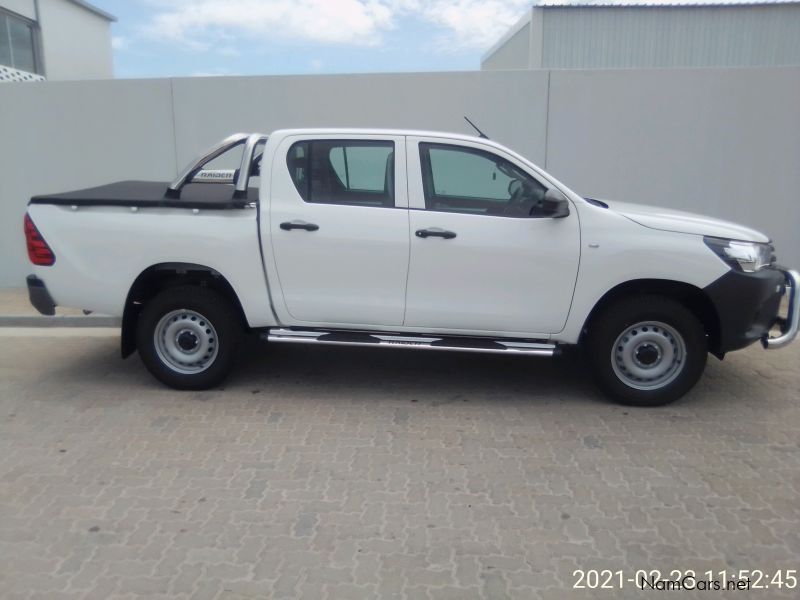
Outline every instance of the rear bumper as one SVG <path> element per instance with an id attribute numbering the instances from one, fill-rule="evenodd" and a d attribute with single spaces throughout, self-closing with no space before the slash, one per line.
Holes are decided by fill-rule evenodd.
<path id="1" fill-rule="evenodd" d="M 43 280 L 40 279 L 34 275 L 27 276 L 27 284 L 30 302 L 42 315 L 51 316 L 55 314 L 55 304 Z"/>
<path id="2" fill-rule="evenodd" d="M 797 284 L 792 283 L 793 278 L 797 282 L 797 272 L 770 267 L 754 273 L 747 273 L 731 270 L 704 289 L 716 309 L 720 328 L 717 347 L 713 349 L 716 355 L 743 348 L 760 340 L 766 347 L 775 348 L 788 344 L 796 336 L 798 312 L 796 306 L 798 299 Z M 778 315 L 782 299 L 788 293 L 790 300 L 789 314 L 786 319 L 780 319 Z M 782 333 L 781 337 L 770 340 L 769 333 L 776 323 L 781 327 Z M 794 333 L 791 332 L 791 323 L 794 323 Z M 792 311 L 792 302 L 795 306 Z"/>

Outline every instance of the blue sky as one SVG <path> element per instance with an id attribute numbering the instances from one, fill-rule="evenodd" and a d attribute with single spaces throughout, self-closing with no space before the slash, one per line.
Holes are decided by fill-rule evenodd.
<path id="1" fill-rule="evenodd" d="M 117 16 L 119 20 L 112 27 L 116 76 L 124 78 L 212 75 L 244 75 L 457 70 L 477 69 L 483 53 L 533 4 L 532 0 L 90 0 L 98 7 Z"/>

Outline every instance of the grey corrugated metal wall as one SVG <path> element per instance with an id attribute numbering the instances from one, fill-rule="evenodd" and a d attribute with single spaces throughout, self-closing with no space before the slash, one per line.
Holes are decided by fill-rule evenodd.
<path id="1" fill-rule="evenodd" d="M 618 68 L 800 65 L 800 3 L 783 5 L 687 7 L 553 7 L 541 9 L 544 18 L 541 68 Z M 491 64 L 488 56 L 484 64 Z"/>

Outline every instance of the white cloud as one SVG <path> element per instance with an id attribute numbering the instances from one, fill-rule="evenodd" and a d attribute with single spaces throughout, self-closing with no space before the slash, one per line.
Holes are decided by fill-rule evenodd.
<path id="1" fill-rule="evenodd" d="M 520 16 L 532 4 L 532 0 L 150 0 L 153 15 L 146 28 L 149 35 L 185 45 L 198 50 L 208 50 L 244 37 L 251 41 L 258 38 L 368 46 L 381 44 L 385 32 L 394 28 L 398 17 L 410 17 L 434 24 L 443 30 L 439 45 L 457 48 L 486 48 L 499 38 Z"/>
<path id="2" fill-rule="evenodd" d="M 112 48 L 115 50 L 120 50 L 126 48 L 128 45 L 128 38 L 124 36 L 112 36 Z"/>
<path id="3" fill-rule="evenodd" d="M 529 0 L 431 0 L 426 2 L 418 2 L 418 14 L 424 19 L 442 27 L 446 33 L 442 41 L 444 45 L 450 45 L 460 48 L 487 48 L 501 37 L 521 16 L 533 3 Z"/>
<path id="4" fill-rule="evenodd" d="M 151 35 L 182 43 L 197 49 L 211 49 L 218 41 L 240 36 L 291 39 L 329 43 L 372 45 L 378 43 L 381 32 L 391 26 L 392 11 L 386 4 L 377 0 L 156 0 L 153 4 L 156 12 L 147 28 Z"/>

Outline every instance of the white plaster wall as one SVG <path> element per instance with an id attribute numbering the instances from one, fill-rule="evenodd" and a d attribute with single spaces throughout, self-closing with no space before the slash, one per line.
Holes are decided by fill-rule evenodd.
<path id="1" fill-rule="evenodd" d="M 35 7 L 34 0 L 0 0 L 0 8 L 16 13 L 31 20 L 35 20 Z"/>
<path id="2" fill-rule="evenodd" d="M 800 68 L 753 68 L 749 69 L 720 69 L 581 71 L 568 70 L 551 72 L 547 169 L 583 195 L 678 208 L 740 222 L 764 231 L 775 240 L 779 261 L 797 268 L 800 262 Z"/>
<path id="3" fill-rule="evenodd" d="M 45 75 L 49 81 L 107 79 L 113 78 L 113 57 L 110 21 L 73 3 L 62 0 L 39 0 L 40 10 L 40 22 Z"/>
<path id="4" fill-rule="evenodd" d="M 562 71 L 493 71 L 454 73 L 209 78 L 36 83 L 0 86 L 0 286 L 21 287 L 29 270 L 21 228 L 26 204 L 31 195 L 81 188 L 124 179 L 170 180 L 177 170 L 212 143 L 235 131 L 270 131 L 282 127 L 313 126 L 404 127 L 471 132 L 461 117 L 468 114 L 493 138 L 518 150 L 585 195 L 693 210 L 755 226 L 774 236 L 781 262 L 800 267 L 800 168 L 800 68 L 736 69 Z"/>

